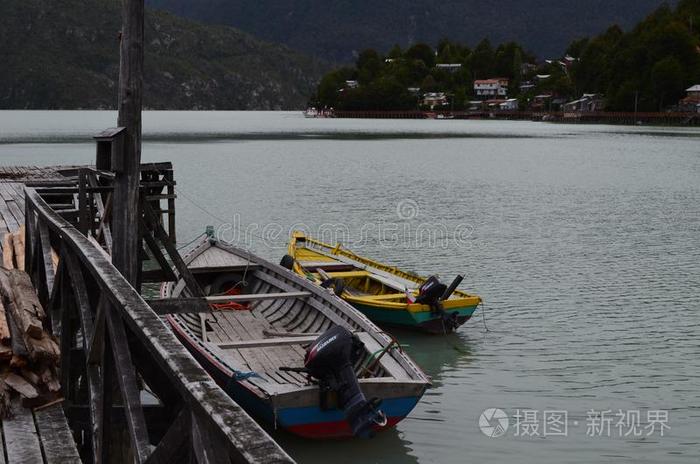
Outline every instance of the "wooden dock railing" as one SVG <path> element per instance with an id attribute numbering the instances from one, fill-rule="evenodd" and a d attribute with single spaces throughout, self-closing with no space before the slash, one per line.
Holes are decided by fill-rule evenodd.
<path id="1" fill-rule="evenodd" d="M 129 455 L 135 462 L 164 463 L 188 462 L 209 463 L 249 462 L 253 463 L 294 462 L 204 371 L 137 291 L 113 265 L 105 249 L 92 237 L 92 233 L 105 235 L 99 214 L 87 216 L 85 211 L 78 211 L 74 222 L 81 224 L 82 233 L 66 217 L 65 210 L 55 209 L 51 204 L 51 187 L 26 188 L 26 237 L 25 268 L 32 278 L 48 314 L 54 334 L 61 339 L 61 374 L 67 417 L 77 437 L 85 437 L 79 447 L 88 452 L 82 458 L 98 463 L 116 461 L 120 425 L 126 424 L 128 431 Z M 55 273 L 52 262 L 52 249 L 58 253 L 59 261 Z M 144 405 L 144 396 L 152 397 L 151 404 Z M 79 196 L 84 199 L 85 192 L 76 186 Z M 100 185 L 94 185 L 92 193 L 99 192 Z M 56 198 L 63 192 L 56 190 Z"/>

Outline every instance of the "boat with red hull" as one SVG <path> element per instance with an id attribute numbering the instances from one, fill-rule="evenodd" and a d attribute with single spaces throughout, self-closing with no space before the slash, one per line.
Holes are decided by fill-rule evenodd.
<path id="1" fill-rule="evenodd" d="M 391 337 L 381 331 L 363 315 L 335 295 L 286 269 L 242 250 L 222 243 L 208 236 L 204 236 L 191 246 L 183 258 L 206 295 L 210 310 L 179 311 L 166 317 L 175 334 L 219 385 L 251 415 L 261 421 L 303 437 L 322 439 L 366 435 L 368 430 L 379 431 L 393 426 L 407 416 L 418 402 L 429 385 L 429 380 Z M 190 296 L 185 279 L 161 284 L 161 299 L 184 298 Z"/>

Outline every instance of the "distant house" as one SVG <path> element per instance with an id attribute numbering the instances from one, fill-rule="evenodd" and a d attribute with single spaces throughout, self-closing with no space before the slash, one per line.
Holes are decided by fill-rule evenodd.
<path id="1" fill-rule="evenodd" d="M 532 111 L 542 111 L 550 109 L 553 96 L 552 94 L 542 94 L 534 97 L 532 102 L 530 106 Z"/>
<path id="2" fill-rule="evenodd" d="M 523 76 L 536 71 L 538 67 L 536 64 L 530 63 L 522 63 L 521 66 L 521 75 L 524 75 Z"/>
<path id="3" fill-rule="evenodd" d="M 488 110 L 500 110 L 501 108 L 501 104 L 505 103 L 508 100 L 502 99 L 491 99 L 483 101 L 482 108 Z"/>
<path id="4" fill-rule="evenodd" d="M 562 110 L 565 112 L 589 112 L 602 111 L 604 108 L 604 99 L 602 95 L 598 94 L 584 94 L 580 99 L 569 102 L 562 105 Z"/>
<path id="5" fill-rule="evenodd" d="M 700 84 L 698 84 L 686 89 L 687 94 L 687 98 L 692 98 L 698 100 L 700 100 Z"/>
<path id="6" fill-rule="evenodd" d="M 476 96 L 482 98 L 486 99 L 498 97 L 505 97 L 507 94 L 509 80 L 505 78 L 491 78 L 493 79 L 477 80 L 474 81 L 474 91 Z"/>
<path id="7" fill-rule="evenodd" d="M 686 89 L 687 94 L 685 98 L 680 101 L 678 105 L 678 109 L 679 111 L 700 113 L 700 84 L 698 84 Z"/>
<path id="8" fill-rule="evenodd" d="M 418 87 L 408 87 L 407 90 L 411 95 L 417 95 L 419 94 L 421 89 Z"/>
<path id="9" fill-rule="evenodd" d="M 439 63 L 435 65 L 436 70 L 437 69 L 445 70 L 453 73 L 458 71 L 461 69 L 462 65 L 461 63 Z"/>
<path id="10" fill-rule="evenodd" d="M 518 100 L 516 99 L 508 99 L 499 104 L 499 109 L 503 111 L 517 111 L 518 109 Z"/>
<path id="11" fill-rule="evenodd" d="M 431 92 L 424 94 L 421 104 L 431 109 L 431 110 L 443 107 L 448 105 L 447 95 L 443 92 Z"/>
<path id="12" fill-rule="evenodd" d="M 347 80 L 345 83 L 345 87 L 347 88 L 354 89 L 360 86 L 357 80 Z"/>
<path id="13" fill-rule="evenodd" d="M 526 92 L 535 88 L 535 84 L 531 81 L 522 81 L 519 87 L 521 92 Z"/>

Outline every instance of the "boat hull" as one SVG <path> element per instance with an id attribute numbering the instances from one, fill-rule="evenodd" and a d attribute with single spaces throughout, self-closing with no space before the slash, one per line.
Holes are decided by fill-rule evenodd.
<path id="1" fill-rule="evenodd" d="M 350 304 L 357 309 L 374 322 L 381 325 L 418 330 L 435 334 L 442 334 L 454 330 L 468 321 L 473 315 L 477 308 L 477 305 L 447 309 L 446 313 L 450 315 L 457 313 L 454 322 L 454 327 L 450 330 L 446 329 L 443 323 L 442 317 L 430 311 L 411 311 L 408 309 L 402 309 L 390 308 L 379 306 L 372 306 L 360 303 L 349 301 Z"/>
<path id="2" fill-rule="evenodd" d="M 271 427 L 284 430 L 300 437 L 314 439 L 353 438 L 350 426 L 340 409 L 323 410 L 319 407 L 297 407 L 275 408 L 271 402 L 259 396 L 247 386 L 245 382 L 236 380 L 225 367 L 198 344 L 173 320 L 169 319 L 170 324 L 177 337 L 219 386 L 241 406 L 251 416 Z M 384 430 L 394 426 L 408 415 L 420 400 L 420 396 L 411 396 L 407 397 L 382 399 L 381 408 L 387 418 L 387 425 L 374 427 L 376 431 Z"/>

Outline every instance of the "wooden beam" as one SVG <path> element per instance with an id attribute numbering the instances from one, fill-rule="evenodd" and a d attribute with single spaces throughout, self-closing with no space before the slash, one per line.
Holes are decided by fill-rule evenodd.
<path id="1" fill-rule="evenodd" d="M 90 408 L 91 437 L 94 462 L 98 463 L 101 455 L 103 435 L 102 423 L 103 403 L 103 390 L 102 379 L 98 365 L 94 362 L 90 362 L 91 347 L 95 345 L 88 343 L 93 339 L 94 323 L 88 293 L 83 274 L 79 266 L 78 259 L 71 253 L 62 253 L 60 262 L 65 265 L 69 275 L 75 301 L 80 319 L 83 338 L 83 348 L 85 352 L 86 374 Z"/>
<path id="2" fill-rule="evenodd" d="M 179 462 L 188 458 L 187 453 L 182 454 L 183 448 L 190 444 L 188 438 L 191 432 L 191 413 L 187 408 L 183 408 L 169 428 L 165 435 L 149 457 L 146 464 L 169 464 Z"/>
<path id="3" fill-rule="evenodd" d="M 164 280 L 171 281 L 176 280 L 176 277 L 172 271 L 170 263 L 168 262 L 153 236 L 150 233 L 147 226 L 141 217 L 140 222 L 141 229 L 143 238 L 158 264 L 159 264 L 160 268 L 168 278 Z"/>
<path id="4" fill-rule="evenodd" d="M 260 301 L 274 299 L 281 299 L 302 298 L 309 297 L 312 293 L 304 291 L 300 292 L 273 293 L 259 294 L 248 294 L 236 295 L 212 296 L 200 298 L 171 298 L 147 300 L 147 302 L 156 313 L 160 315 L 183 313 L 205 313 L 221 311 L 226 311 L 213 309 L 210 305 L 214 303 L 245 302 Z"/>
<path id="5" fill-rule="evenodd" d="M 100 408 L 96 411 L 91 411 L 91 416 L 96 418 L 97 425 L 93 425 L 93 432 L 99 432 L 99 435 L 93 433 L 93 437 L 97 439 L 93 441 L 93 453 L 97 458 L 95 463 L 102 463 L 106 464 L 110 463 L 110 450 L 112 434 L 112 420 L 113 398 L 115 368 L 111 349 L 109 349 L 109 340 L 105 340 L 105 345 L 100 362 L 100 381 L 99 385 L 100 390 L 98 398 L 102 400 L 97 403 L 91 404 L 91 408 Z M 95 431 L 95 426 L 99 429 Z"/>
<path id="6" fill-rule="evenodd" d="M 60 348 L 61 361 L 60 366 L 60 379 L 64 397 L 73 400 L 71 395 L 72 391 L 70 365 L 71 367 L 71 352 L 73 347 L 74 337 L 74 331 L 72 325 L 71 310 L 73 310 L 75 303 L 71 290 L 71 285 L 68 274 L 61 277 L 60 282 L 59 297 L 61 312 L 60 322 L 61 327 Z"/>
<path id="7" fill-rule="evenodd" d="M 109 303 L 106 298 L 101 295 L 100 296 L 94 320 L 94 326 L 92 332 L 87 340 L 87 362 L 91 364 L 98 364 L 103 356 L 105 333 L 105 313 L 108 309 Z"/>
<path id="8" fill-rule="evenodd" d="M 116 312 L 108 308 L 105 312 L 105 318 L 110 335 L 110 344 L 112 352 L 122 399 L 126 407 L 127 423 L 130 434 L 132 448 L 136 462 L 145 462 L 150 452 L 150 446 L 146 424 L 140 399 L 140 392 L 133 362 L 127 344 L 127 338 L 123 322 Z"/>
<path id="9" fill-rule="evenodd" d="M 211 430 L 211 425 L 196 413 L 192 411 L 191 416 L 191 427 L 192 447 L 198 464 L 227 464 L 231 461 L 227 455 L 225 447 L 221 445 L 220 440 Z"/>
<path id="10" fill-rule="evenodd" d="M 103 237 L 109 253 L 112 254 L 113 238 L 112 233 L 108 221 L 108 212 L 104 202 L 100 193 L 93 195 L 93 196 L 97 211 L 100 216 L 99 226 L 97 230 L 97 236 L 101 236 Z M 98 183 L 93 171 L 88 176 L 88 180 L 91 186 L 96 187 Z"/>
<path id="11" fill-rule="evenodd" d="M 39 434 L 47 464 L 81 464 L 81 460 L 70 429 L 69 429 L 61 404 L 54 404 L 52 406 L 38 410 L 34 413 Z"/>
<path id="12" fill-rule="evenodd" d="M 5 442 L 8 463 L 42 463 L 43 461 L 40 443 L 31 411 L 22 407 L 18 398 L 13 403 L 12 409 L 15 416 L 11 419 L 3 419 L 2 425 Z"/>
<path id="13" fill-rule="evenodd" d="M 144 0 L 122 0 L 122 21 L 118 102 L 118 126 L 126 129 L 119 134 L 121 149 L 114 153 L 111 169 L 114 173 L 114 181 L 112 225 L 113 244 L 112 261 L 128 282 L 135 286 L 138 279 L 140 264 L 138 253 L 140 242 L 138 231 L 140 210 L 139 205 L 139 194 L 142 124 L 143 75 L 144 57 Z"/>
<path id="14" fill-rule="evenodd" d="M 180 276 L 184 280 L 192 296 L 203 296 L 204 292 L 194 276 L 183 260 L 175 246 L 169 238 L 166 232 L 158 221 L 150 205 L 145 201 L 141 202 L 147 226 L 152 230 L 156 239 L 160 241 L 161 245 L 165 248 Z"/>
<path id="15" fill-rule="evenodd" d="M 48 303 L 48 298 L 52 293 L 54 282 L 54 272 L 52 254 L 51 255 L 52 250 L 48 228 L 45 223 L 39 220 L 38 223 L 38 231 L 42 255 L 39 255 L 43 265 L 42 268 L 47 293 L 45 303 Z"/>

